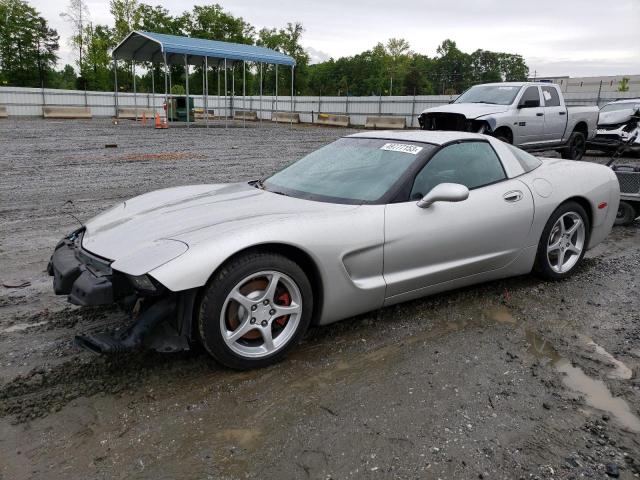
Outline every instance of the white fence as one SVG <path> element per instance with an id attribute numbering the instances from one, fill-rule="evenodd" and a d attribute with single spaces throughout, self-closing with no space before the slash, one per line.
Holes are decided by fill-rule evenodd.
<path id="1" fill-rule="evenodd" d="M 413 96 L 388 96 L 346 97 L 308 96 L 294 97 L 292 106 L 290 97 L 277 97 L 264 95 L 261 100 L 259 96 L 208 97 L 208 108 L 219 116 L 232 115 L 234 110 L 250 110 L 257 111 L 260 117 L 269 120 L 274 111 L 293 111 L 300 114 L 301 122 L 313 122 L 319 113 L 345 114 L 350 116 L 353 125 L 363 125 L 368 115 L 405 116 L 408 126 L 417 126 L 417 115 L 426 108 L 448 103 L 457 96 L 437 95 Z M 0 106 L 6 106 L 9 117 L 30 116 L 42 116 L 42 106 L 89 106 L 94 117 L 110 117 L 116 115 L 116 100 L 113 92 L 103 92 L 30 88 L 0 87 Z M 566 93 L 565 98 L 568 105 L 601 105 L 617 99 L 640 97 L 640 92 L 603 92 L 599 94 L 590 92 Z M 162 114 L 164 98 L 164 94 L 134 93 L 119 93 L 117 97 L 117 108 L 129 107 L 152 108 Z M 203 96 L 193 95 L 195 108 L 203 108 Z"/>

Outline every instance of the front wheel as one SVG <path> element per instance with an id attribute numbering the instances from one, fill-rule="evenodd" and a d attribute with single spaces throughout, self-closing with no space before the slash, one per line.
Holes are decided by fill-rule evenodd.
<path id="1" fill-rule="evenodd" d="M 201 340 L 206 350 L 220 363 L 230 368 L 242 370 L 269 365 L 279 360 L 304 334 L 310 323 L 313 306 L 312 286 L 301 268 L 294 262 L 279 254 L 258 252 L 240 256 L 227 264 L 216 273 L 205 289 L 199 308 L 198 325 Z"/>
<path id="2" fill-rule="evenodd" d="M 573 274 L 582 261 L 587 248 L 590 230 L 588 217 L 582 206 L 575 202 L 568 202 L 563 204 L 554 211 L 544 228 L 538 247 L 535 269 L 541 276 L 550 280 L 560 280 L 568 277 Z"/>
<path id="3" fill-rule="evenodd" d="M 615 221 L 615 225 L 624 226 L 632 224 L 635 219 L 637 215 L 634 207 L 629 203 L 625 201 L 620 201 Z"/>
<path id="4" fill-rule="evenodd" d="M 574 131 L 569 138 L 568 147 L 561 151 L 562 158 L 566 159 L 577 160 L 581 160 L 586 151 L 586 140 L 584 134 L 578 131 Z"/>

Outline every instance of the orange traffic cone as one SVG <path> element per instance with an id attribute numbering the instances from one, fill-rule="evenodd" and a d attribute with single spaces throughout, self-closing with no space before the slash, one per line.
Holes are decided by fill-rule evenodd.
<path id="1" fill-rule="evenodd" d="M 147 121 L 146 117 L 146 113 L 144 111 L 142 114 L 142 125 L 145 126 L 146 126 L 146 121 Z"/>
<path id="2" fill-rule="evenodd" d="M 164 129 L 168 128 L 168 126 L 166 122 L 166 118 L 161 121 L 161 119 L 158 113 L 156 113 L 155 116 L 155 129 Z"/>

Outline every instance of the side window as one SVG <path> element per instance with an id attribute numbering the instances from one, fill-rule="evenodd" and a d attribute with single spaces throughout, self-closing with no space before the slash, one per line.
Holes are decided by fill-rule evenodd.
<path id="1" fill-rule="evenodd" d="M 455 144 L 445 147 L 434 155 L 416 176 L 410 197 L 411 200 L 418 200 L 428 193 L 432 188 L 441 183 L 456 183 L 464 185 L 471 189 L 480 187 L 497 182 L 506 178 L 505 172 L 499 159 L 488 142 L 473 141 Z"/>
<path id="2" fill-rule="evenodd" d="M 519 104 L 521 105 L 525 105 L 525 102 L 529 101 L 533 102 L 537 102 L 536 106 L 540 106 L 540 98 L 539 91 L 537 86 L 531 86 L 526 89 L 521 98 Z"/>
<path id="3" fill-rule="evenodd" d="M 547 86 L 542 86 L 542 92 L 545 103 L 545 106 L 549 107 L 560 106 L 560 100 L 558 92 L 555 87 Z"/>

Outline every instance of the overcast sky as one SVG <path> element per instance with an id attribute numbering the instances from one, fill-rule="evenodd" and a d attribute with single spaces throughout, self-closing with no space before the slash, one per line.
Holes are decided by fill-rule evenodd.
<path id="1" fill-rule="evenodd" d="M 190 9 L 195 4 L 218 3 L 236 16 L 241 16 L 257 28 L 285 26 L 287 22 L 301 21 L 305 28 L 302 42 L 314 62 L 356 54 L 392 37 L 401 37 L 407 39 L 414 51 L 433 56 L 439 43 L 446 38 L 454 39 L 461 50 L 469 53 L 479 49 L 523 54 L 532 74 L 581 76 L 588 75 L 640 74 L 640 0 L 417 0 L 407 1 L 379 0 L 280 0 L 276 1 L 254 0 L 219 0 L 215 2 L 183 0 L 154 0 L 145 3 L 164 5 L 174 15 Z M 74 61 L 68 43 L 69 28 L 59 15 L 67 0 L 29 0 L 61 35 L 61 63 Z M 108 0 L 86 0 L 93 22 L 112 24 Z"/>

